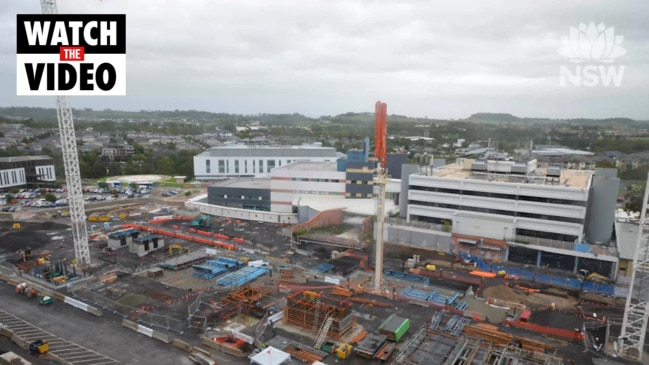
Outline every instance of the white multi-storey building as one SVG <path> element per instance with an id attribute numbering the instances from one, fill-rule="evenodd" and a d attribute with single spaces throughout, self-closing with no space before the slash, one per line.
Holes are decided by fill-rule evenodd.
<path id="1" fill-rule="evenodd" d="M 16 157 L 8 157 L 0 158 L 0 188 L 16 187 L 25 185 L 29 183 L 48 182 L 56 182 L 55 168 L 52 158 L 48 156 L 18 156 Z"/>
<path id="2" fill-rule="evenodd" d="M 345 195 L 346 181 L 346 171 L 337 171 L 337 162 L 309 162 L 299 161 L 273 169 L 270 174 L 271 200 L 271 212 L 288 213 L 292 212 L 292 205 L 295 198 L 304 197 L 339 198 L 344 199 Z"/>
<path id="3" fill-rule="evenodd" d="M 447 165 L 435 170 L 412 174 L 408 177 L 407 210 L 406 219 L 411 222 L 425 222 L 439 225 L 451 234 L 454 250 L 467 252 L 494 261 L 509 261 L 553 267 L 575 271 L 583 267 L 592 270 L 601 267 L 605 272 L 614 271 L 618 253 L 609 244 L 619 181 L 613 172 L 604 170 L 591 171 L 565 170 L 555 167 L 537 169 L 535 160 L 525 163 L 515 163 L 511 161 L 489 161 L 462 160 L 455 164 Z"/>
<path id="4" fill-rule="evenodd" d="M 267 177 L 274 168 L 286 165 L 296 161 L 309 161 L 334 162 L 345 155 L 337 152 L 335 148 L 322 146 L 322 144 L 306 144 L 298 146 L 271 146 L 249 145 L 234 145 L 214 147 L 194 157 L 194 176 L 200 180 L 217 180 L 232 177 Z"/>

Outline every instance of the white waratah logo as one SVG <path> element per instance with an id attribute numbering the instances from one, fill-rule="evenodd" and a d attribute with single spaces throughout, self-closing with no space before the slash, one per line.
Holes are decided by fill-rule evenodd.
<path id="1" fill-rule="evenodd" d="M 620 46 L 624 38 L 623 36 L 616 36 L 614 27 L 606 27 L 604 23 L 596 25 L 592 22 L 587 26 L 582 22 L 578 28 L 571 27 L 569 37 L 560 37 L 563 44 L 559 52 L 560 55 L 570 58 L 570 61 L 576 63 L 590 61 L 595 61 L 607 63 L 611 63 L 617 58 L 624 55 L 628 51 Z"/>

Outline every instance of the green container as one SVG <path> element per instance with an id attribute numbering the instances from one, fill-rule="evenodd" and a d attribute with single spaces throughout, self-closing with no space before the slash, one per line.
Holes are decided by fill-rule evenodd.
<path id="1" fill-rule="evenodd" d="M 330 342 L 326 342 L 321 346 L 321 350 L 326 352 L 328 353 L 332 353 L 334 349 L 335 345 L 335 343 Z"/>
<path id="2" fill-rule="evenodd" d="M 397 329 L 394 333 L 395 335 L 395 341 L 397 341 L 398 342 L 409 329 L 410 327 L 410 323 L 409 319 L 405 319 L 402 323 Z"/>

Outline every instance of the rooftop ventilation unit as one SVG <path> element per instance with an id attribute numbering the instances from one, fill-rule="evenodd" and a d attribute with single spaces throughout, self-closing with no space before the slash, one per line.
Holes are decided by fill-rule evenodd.
<path id="1" fill-rule="evenodd" d="M 549 177 L 560 177 L 561 171 L 561 167 L 559 166 L 551 166 L 547 168 L 546 176 Z"/>
<path id="2" fill-rule="evenodd" d="M 477 160 L 479 161 L 474 161 L 471 166 L 471 171 L 476 171 L 483 172 L 487 171 L 487 162 L 483 160 Z"/>

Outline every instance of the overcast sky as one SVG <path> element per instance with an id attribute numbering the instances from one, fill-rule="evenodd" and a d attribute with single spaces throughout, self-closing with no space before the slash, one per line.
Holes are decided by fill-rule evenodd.
<path id="1" fill-rule="evenodd" d="M 387 101 L 388 113 L 436 118 L 464 118 L 475 112 L 502 112 L 520 116 L 562 118 L 587 118 L 626 117 L 649 120 L 649 1 L 577 1 L 561 0 L 457 1 L 209 0 L 58 0 L 59 13 L 124 13 L 127 17 L 127 96 L 97 97 L 73 97 L 73 106 L 132 110 L 149 109 L 192 109 L 243 114 L 299 112 L 312 117 L 373 110 L 375 100 Z M 560 87 L 559 70 L 562 65 L 574 70 L 577 65 L 557 52 L 562 47 L 561 36 L 569 36 L 570 28 L 593 22 L 615 28 L 615 35 L 625 37 L 620 45 L 627 53 L 607 64 L 590 61 L 583 63 L 607 67 L 625 67 L 620 87 Z M 40 0 L 2 0 L 0 13 L 0 106 L 55 106 L 54 97 L 16 97 L 16 13 L 40 13 Z"/>

